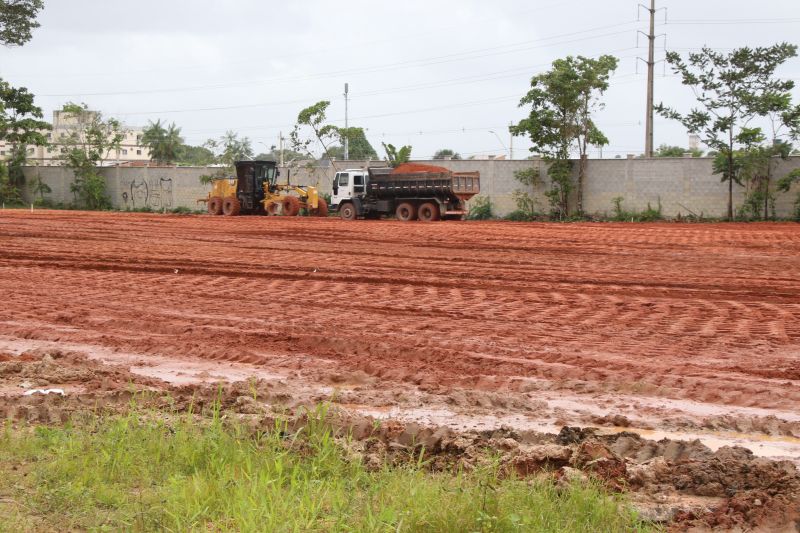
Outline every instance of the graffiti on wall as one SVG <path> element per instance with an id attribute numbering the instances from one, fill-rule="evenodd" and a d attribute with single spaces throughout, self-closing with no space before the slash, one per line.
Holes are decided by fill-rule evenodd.
<path id="1" fill-rule="evenodd" d="M 173 183 L 172 178 L 165 177 L 125 179 L 121 180 L 121 194 L 124 205 L 126 209 L 148 208 L 156 210 L 169 209 L 173 209 Z"/>

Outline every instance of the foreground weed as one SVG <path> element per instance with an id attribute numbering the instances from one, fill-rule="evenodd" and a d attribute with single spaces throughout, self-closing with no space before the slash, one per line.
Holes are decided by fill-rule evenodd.
<path id="1" fill-rule="evenodd" d="M 79 424 L 58 428 L 13 428 L 6 424 L 0 436 L 0 501 L 26 502 L 27 506 L 0 503 L 0 510 L 8 518 L 0 528 L 82 530 L 361 531 L 634 531 L 647 529 L 627 510 L 624 503 L 587 484 L 560 489 L 547 480 L 520 480 L 501 476 L 496 463 L 472 472 L 431 473 L 421 455 L 401 466 L 368 473 L 359 460 L 351 457 L 333 436 L 324 405 L 305 413 L 305 428 L 291 435 L 284 420 L 260 432 L 227 420 L 217 404 L 210 413 L 181 415 L 166 421 L 156 413 L 135 409 L 123 416 L 101 417 Z M 30 472 L 27 476 L 9 475 L 21 467 Z"/>

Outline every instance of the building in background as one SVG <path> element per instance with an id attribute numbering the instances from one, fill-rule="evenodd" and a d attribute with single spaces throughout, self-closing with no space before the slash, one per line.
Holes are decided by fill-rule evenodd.
<path id="1" fill-rule="evenodd" d="M 67 138 L 77 125 L 77 120 L 62 111 L 53 111 L 52 131 L 44 132 L 50 145 L 44 146 L 28 146 L 27 151 L 28 165 L 51 166 L 57 166 L 62 164 L 60 156 L 66 149 L 60 144 L 60 140 Z M 141 145 L 142 129 L 123 127 L 125 136 L 121 144 L 120 149 L 111 151 L 105 159 L 101 162 L 101 166 L 107 166 L 130 163 L 138 163 L 143 164 L 150 161 L 150 156 L 148 148 Z M 0 139 L 0 159 L 5 159 L 10 156 L 12 146 Z"/>

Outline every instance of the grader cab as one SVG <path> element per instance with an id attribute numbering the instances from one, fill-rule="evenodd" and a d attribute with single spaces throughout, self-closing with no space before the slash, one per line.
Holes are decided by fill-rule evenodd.
<path id="1" fill-rule="evenodd" d="M 316 187 L 290 185 L 288 170 L 286 183 L 278 183 L 279 171 L 275 161 L 235 161 L 236 177 L 217 179 L 212 182 L 212 188 L 206 200 L 209 214 L 233 216 L 243 214 L 257 214 L 295 216 L 304 208 L 308 214 L 315 216 L 328 216 L 327 202 L 320 197 Z"/>

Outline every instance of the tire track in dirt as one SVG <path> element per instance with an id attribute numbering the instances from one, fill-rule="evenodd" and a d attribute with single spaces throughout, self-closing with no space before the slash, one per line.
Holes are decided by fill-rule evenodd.
<path id="1" fill-rule="evenodd" d="M 0 217 L 0 289 L 4 305 L 0 312 L 0 335 L 89 343 L 139 353 L 275 364 L 269 353 L 303 355 L 306 366 L 316 358 L 380 377 L 389 388 L 411 383 L 442 391 L 459 388 L 514 389 L 522 378 L 546 379 L 554 389 L 631 393 L 733 405 L 790 409 L 800 405 L 800 253 L 800 232 L 796 225 L 544 224 L 477 223 L 401 224 L 390 222 L 345 223 L 335 220 L 186 217 L 104 213 L 3 213 Z"/>

